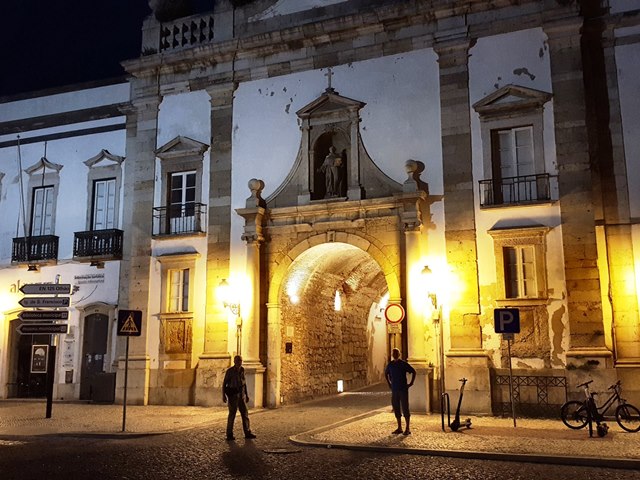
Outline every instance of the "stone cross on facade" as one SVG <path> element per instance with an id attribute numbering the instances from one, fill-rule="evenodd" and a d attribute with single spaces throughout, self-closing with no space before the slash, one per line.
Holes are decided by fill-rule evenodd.
<path id="1" fill-rule="evenodd" d="M 326 90 L 329 91 L 333 91 L 332 84 L 332 76 L 334 75 L 331 67 L 328 67 L 327 69 L 327 73 L 324 74 L 324 76 L 326 76 L 328 80 L 328 86 Z"/>

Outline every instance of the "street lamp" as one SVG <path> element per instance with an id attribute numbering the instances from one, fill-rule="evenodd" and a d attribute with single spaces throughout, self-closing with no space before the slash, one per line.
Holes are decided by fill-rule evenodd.
<path id="1" fill-rule="evenodd" d="M 237 355 L 241 355 L 242 331 L 242 326 L 241 307 L 239 301 L 235 301 L 234 296 L 231 291 L 231 287 L 225 278 L 223 278 L 218 287 L 218 296 L 222 299 L 224 307 L 229 309 L 233 315 L 235 315 L 236 319 Z"/>
<path id="2" fill-rule="evenodd" d="M 444 352 L 443 329 L 441 318 L 440 309 L 438 302 L 437 295 L 434 291 L 434 276 L 433 272 L 429 266 L 425 265 L 422 271 L 422 275 L 425 280 L 427 294 L 432 306 L 432 318 L 438 337 L 437 347 L 439 384 L 440 390 L 440 394 L 444 393 L 445 384 L 444 379 Z"/>

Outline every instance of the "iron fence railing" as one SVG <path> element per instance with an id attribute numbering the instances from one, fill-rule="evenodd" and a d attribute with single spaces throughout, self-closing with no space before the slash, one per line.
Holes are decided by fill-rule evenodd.
<path id="1" fill-rule="evenodd" d="M 559 415 L 560 408 L 567 399 L 567 382 L 566 377 L 562 376 L 513 375 L 513 396 L 514 408 L 517 415 L 527 417 L 538 417 L 553 418 Z M 492 384 L 492 410 L 494 415 L 508 416 L 512 414 L 509 392 L 510 386 L 509 375 L 494 374 Z"/>

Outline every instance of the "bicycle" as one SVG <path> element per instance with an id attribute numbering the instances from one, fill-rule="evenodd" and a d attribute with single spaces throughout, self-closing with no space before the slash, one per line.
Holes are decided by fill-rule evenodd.
<path id="1" fill-rule="evenodd" d="M 599 425 L 604 419 L 606 413 L 613 405 L 617 400 L 617 406 L 614 414 L 616 421 L 622 429 L 628 432 L 636 432 L 640 431 L 640 410 L 634 406 L 626 402 L 621 396 L 622 390 L 621 383 L 619 380 L 608 388 L 612 393 L 602 406 L 598 407 L 594 397 L 598 393 L 589 391 L 589 385 L 594 381 L 592 380 L 576 386 L 579 388 L 584 388 L 586 400 L 582 401 L 573 400 L 564 403 L 561 408 L 560 414 L 562 421 L 568 428 L 575 429 L 582 429 L 589 423 L 589 407 L 591 414 L 591 419 Z M 600 430 L 598 432 L 600 436 Z"/>

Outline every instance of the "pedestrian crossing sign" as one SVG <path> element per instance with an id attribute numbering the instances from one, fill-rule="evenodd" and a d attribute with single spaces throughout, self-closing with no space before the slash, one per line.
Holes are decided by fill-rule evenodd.
<path id="1" fill-rule="evenodd" d="M 142 312 L 138 310 L 119 310 L 118 317 L 117 336 L 141 336 L 142 326 Z"/>

